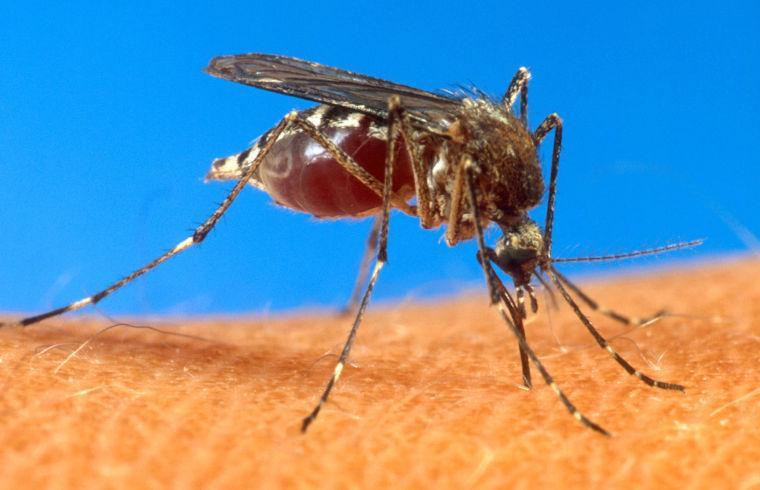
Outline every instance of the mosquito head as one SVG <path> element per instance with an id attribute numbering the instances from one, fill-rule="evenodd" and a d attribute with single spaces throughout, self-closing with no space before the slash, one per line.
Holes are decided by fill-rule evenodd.
<path id="1" fill-rule="evenodd" d="M 535 222 L 526 217 L 512 226 L 502 226 L 503 236 L 497 240 L 492 259 L 501 269 L 512 277 L 517 287 L 529 284 L 531 275 L 539 264 L 544 251 L 544 243 L 543 236 L 539 227 Z"/>

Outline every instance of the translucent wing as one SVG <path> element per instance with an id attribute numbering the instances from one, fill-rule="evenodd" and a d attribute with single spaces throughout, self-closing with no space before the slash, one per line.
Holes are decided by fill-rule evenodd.
<path id="1" fill-rule="evenodd" d="M 254 53 L 250 54 L 223 56 L 212 59 L 205 71 L 213 76 L 264 89 L 318 102 L 347 108 L 383 118 L 387 118 L 387 104 L 389 96 L 396 94 L 401 98 L 403 106 L 414 121 L 434 129 L 446 130 L 462 100 L 453 95 L 437 94 L 376 78 L 290 57 Z"/>

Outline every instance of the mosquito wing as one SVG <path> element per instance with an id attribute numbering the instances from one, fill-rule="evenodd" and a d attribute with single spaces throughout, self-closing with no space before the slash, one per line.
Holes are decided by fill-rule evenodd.
<path id="1" fill-rule="evenodd" d="M 462 100 L 453 95 L 437 94 L 357 73 L 285 56 L 253 53 L 249 54 L 222 56 L 212 59 L 205 71 L 213 76 L 268 90 L 318 102 L 347 108 L 386 119 L 388 96 L 397 95 L 401 98 L 403 106 L 414 121 L 434 130 L 444 131 L 452 121 Z"/>

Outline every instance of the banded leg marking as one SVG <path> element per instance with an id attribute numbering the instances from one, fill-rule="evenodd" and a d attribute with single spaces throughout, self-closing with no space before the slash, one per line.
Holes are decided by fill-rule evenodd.
<path id="1" fill-rule="evenodd" d="M 445 235 L 445 239 L 449 246 L 452 246 L 459 242 L 460 234 L 461 222 L 464 212 L 462 204 L 465 192 L 465 168 L 469 156 L 463 155 L 459 162 L 455 172 L 455 179 L 450 204 L 450 209 L 447 224 L 447 229 Z"/>
<path id="2" fill-rule="evenodd" d="M 408 158 L 411 163 L 415 188 L 415 193 L 417 201 L 417 213 L 421 223 L 421 228 L 428 229 L 437 225 L 437 219 L 433 209 L 433 203 L 435 199 L 436 187 L 430 188 L 427 182 L 428 171 L 420 153 L 420 147 L 413 141 L 411 128 L 407 115 L 402 106 L 399 106 L 399 131 L 403 139 Z"/>
<path id="3" fill-rule="evenodd" d="M 552 161 L 549 190 L 547 204 L 547 210 L 545 222 L 544 241 L 544 254 L 547 261 L 551 259 L 552 236 L 558 174 L 559 162 L 563 130 L 563 125 L 562 120 L 555 112 L 546 118 L 534 132 L 533 137 L 537 146 L 553 128 L 555 130 L 552 157 Z"/>
<path id="4" fill-rule="evenodd" d="M 513 300 L 507 295 L 510 301 L 500 301 L 496 303 L 501 317 L 517 338 L 521 349 L 525 351 L 545 381 L 549 385 L 572 416 L 586 427 L 606 436 L 611 434 L 581 413 L 561 390 L 539 359 L 517 327 L 515 319 L 519 318 L 519 312 Z M 474 170 L 474 164 L 470 159 L 467 166 L 466 179 L 468 195 L 473 211 L 476 230 L 476 237 L 480 253 L 483 258 L 487 256 L 483 230 L 479 218 L 476 189 L 471 175 Z M 489 260 L 480 260 L 489 291 L 492 298 L 499 298 L 498 290 L 505 291 L 506 287 L 501 282 L 493 269 Z"/>
<path id="5" fill-rule="evenodd" d="M 502 100 L 502 102 L 507 109 L 511 111 L 519 93 L 521 99 L 520 110 L 520 119 L 527 128 L 528 122 L 528 83 L 531 77 L 530 73 L 525 67 L 521 67 L 514 75 Z"/>
<path id="6" fill-rule="evenodd" d="M 594 338 L 600 347 L 606 350 L 614 360 L 624 368 L 626 372 L 634 376 L 649 386 L 667 390 L 686 391 L 683 385 L 660 381 L 653 378 L 641 372 L 635 368 L 617 352 L 601 334 L 597 330 L 586 315 L 580 309 L 580 308 L 567 291 L 562 282 L 557 275 L 554 268 L 550 268 L 548 272 L 553 282 L 565 300 L 571 307 L 577 316 Z"/>
<path id="7" fill-rule="evenodd" d="M 389 99 L 388 105 L 389 109 L 389 125 L 383 189 L 382 215 L 380 228 L 377 257 L 371 276 L 366 288 L 353 324 L 332 374 L 318 402 L 311 412 L 302 421 L 301 431 L 306 432 L 308 428 L 314 421 L 321 410 L 322 406 L 326 403 L 333 388 L 337 382 L 348 359 L 349 354 L 381 270 L 387 261 L 387 248 L 389 221 L 391 202 L 392 177 L 395 160 L 395 145 L 401 111 L 399 98 L 394 96 Z"/>
<path id="8" fill-rule="evenodd" d="M 519 332 L 521 336 L 527 340 L 526 332 L 524 326 L 524 317 L 519 309 L 519 305 L 515 307 L 515 303 L 508 291 L 498 276 L 490 278 L 497 287 L 500 292 L 501 302 L 511 305 L 510 311 L 520 312 L 520 314 L 511 315 L 514 325 Z M 529 389 L 532 388 L 532 378 L 529 361 L 529 355 L 518 341 L 519 353 L 521 364 L 522 377 L 524 386 Z M 495 274 L 493 267 L 489 267 L 489 274 Z"/>
<path id="9" fill-rule="evenodd" d="M 265 145 L 257 157 L 229 193 L 225 199 L 209 217 L 195 230 L 193 234 L 177 244 L 174 248 L 97 293 L 64 306 L 41 314 L 25 318 L 15 323 L 15 325 L 26 326 L 69 312 L 77 310 L 88 305 L 94 305 L 117 290 L 188 248 L 203 241 L 208 234 L 228 209 L 254 174 L 256 170 L 278 137 L 294 120 L 295 113 L 291 113 L 281 120 L 269 134 Z"/>
<path id="10" fill-rule="evenodd" d="M 620 323 L 633 327 L 645 327 L 653 324 L 669 315 L 668 311 L 664 310 L 660 310 L 649 316 L 642 318 L 628 316 L 606 307 L 602 306 L 590 297 L 577 286 L 555 268 L 552 268 L 559 280 L 563 283 L 587 305 L 592 309 Z"/>

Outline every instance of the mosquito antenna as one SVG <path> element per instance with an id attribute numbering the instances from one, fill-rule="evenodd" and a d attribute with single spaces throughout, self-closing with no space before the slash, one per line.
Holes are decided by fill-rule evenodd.
<path id="1" fill-rule="evenodd" d="M 568 258 L 552 258 L 551 262 L 555 263 L 572 262 L 583 262 L 608 261 L 631 258 L 668 252 L 698 246 L 704 243 L 704 238 L 686 242 L 681 242 L 651 249 L 641 250 L 625 253 L 601 256 L 578 257 Z"/>

